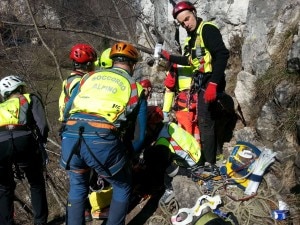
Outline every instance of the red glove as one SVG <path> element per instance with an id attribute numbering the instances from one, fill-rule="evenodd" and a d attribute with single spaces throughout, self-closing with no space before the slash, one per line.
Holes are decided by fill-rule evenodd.
<path id="1" fill-rule="evenodd" d="M 212 102 L 215 101 L 215 100 L 217 96 L 217 84 L 212 82 L 209 82 L 209 83 L 204 94 L 204 99 L 206 103 Z"/>
<path id="2" fill-rule="evenodd" d="M 169 71 L 167 74 L 166 79 L 165 77 L 164 85 L 169 89 L 173 90 L 174 86 L 175 88 L 176 82 L 176 77 Z"/>
<path id="3" fill-rule="evenodd" d="M 170 56 L 169 52 L 165 51 L 167 50 L 162 50 L 161 53 L 160 53 L 163 58 L 168 61 L 170 60 Z"/>

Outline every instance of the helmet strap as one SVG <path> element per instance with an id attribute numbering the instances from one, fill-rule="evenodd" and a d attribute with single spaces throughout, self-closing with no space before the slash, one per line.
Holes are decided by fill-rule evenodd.
<path id="1" fill-rule="evenodd" d="M 3 98 L 5 101 L 11 96 L 12 92 L 5 92 Z"/>
<path id="2" fill-rule="evenodd" d="M 76 70 L 80 70 L 78 69 L 85 71 L 90 71 L 94 70 L 94 64 L 92 62 L 82 63 L 78 63 L 74 61 L 73 62 L 73 69 Z"/>
<path id="3" fill-rule="evenodd" d="M 86 70 L 88 71 L 92 71 L 96 68 L 95 67 L 94 63 L 90 62 L 89 61 L 86 65 Z"/>

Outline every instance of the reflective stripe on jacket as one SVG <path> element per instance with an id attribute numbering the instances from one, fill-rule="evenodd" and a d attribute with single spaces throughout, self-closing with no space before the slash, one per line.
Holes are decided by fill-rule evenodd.
<path id="1" fill-rule="evenodd" d="M 191 88 L 191 84 L 193 76 L 193 70 L 191 66 L 185 66 L 174 64 L 173 64 L 172 68 L 168 71 L 167 76 L 165 80 L 165 84 L 167 88 L 173 90 L 171 91 L 178 92 L 187 91 Z M 180 93 L 177 93 L 177 97 L 175 99 L 175 105 L 180 105 L 180 109 L 177 108 L 176 110 L 183 110 L 188 111 L 189 109 L 188 105 L 189 99 L 185 98 L 186 99 L 183 99 L 181 94 L 179 98 L 178 97 Z M 164 105 L 164 111 L 169 112 L 169 110 L 167 106 L 171 106 L 174 99 L 172 98 L 165 98 Z"/>
<path id="2" fill-rule="evenodd" d="M 74 99 L 70 112 L 70 114 L 79 113 L 83 113 L 90 114 L 104 118 L 109 122 L 116 124 L 120 121 L 126 121 L 126 116 L 131 113 L 138 103 L 139 95 L 143 90 L 141 85 L 137 84 L 125 70 L 116 68 L 94 71 L 87 74 L 82 78 L 77 96 Z"/>
<path id="3" fill-rule="evenodd" d="M 189 166 L 194 166 L 200 159 L 201 153 L 201 149 L 200 145 L 196 139 L 190 134 L 182 128 L 180 127 L 175 123 L 171 122 L 172 123 L 166 123 L 159 134 L 156 143 L 155 141 L 155 145 L 163 145 L 169 148 L 171 152 L 175 153 L 176 154 L 182 158 L 187 162 Z"/>
<path id="4" fill-rule="evenodd" d="M 11 98 L 0 104 L 0 126 L 11 125 L 26 125 L 28 121 L 27 120 L 27 114 L 29 106 L 29 104 L 31 100 L 30 98 L 30 94 L 24 94 L 17 97 L 15 97 Z"/>
<path id="5" fill-rule="evenodd" d="M 202 36 L 202 30 L 205 24 L 206 25 L 211 25 L 216 27 L 216 25 L 210 22 L 204 22 L 202 21 L 198 27 L 197 32 L 197 36 L 196 40 L 192 49 L 192 51 L 196 51 L 197 45 L 200 45 L 201 49 L 203 51 L 204 55 L 203 57 L 199 58 L 200 66 L 200 68 L 193 68 L 195 69 L 193 70 L 197 69 L 197 71 L 199 71 L 203 73 L 207 73 L 212 72 L 212 66 L 211 61 L 212 63 L 212 58 L 210 53 L 206 47 L 205 48 L 204 42 Z M 192 37 L 187 37 L 185 40 L 185 46 L 188 46 L 188 43 L 191 38 Z M 192 57 L 191 55 L 190 57 Z"/>
<path id="6" fill-rule="evenodd" d="M 178 87 L 178 91 L 181 91 L 185 90 L 190 89 L 191 83 L 193 76 L 193 70 L 191 66 L 185 66 L 177 65 L 177 71 Z"/>
<path id="7" fill-rule="evenodd" d="M 69 101 L 71 94 L 77 83 L 80 82 L 81 79 L 85 73 L 83 73 L 79 71 L 73 71 L 69 77 L 63 81 L 61 95 L 60 93 L 59 102 L 59 112 L 60 114 L 59 121 L 63 121 L 63 115 L 66 103 Z"/>

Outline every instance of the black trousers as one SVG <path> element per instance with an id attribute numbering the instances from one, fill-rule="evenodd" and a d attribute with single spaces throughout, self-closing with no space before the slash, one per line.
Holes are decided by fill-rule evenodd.
<path id="1" fill-rule="evenodd" d="M 13 202 L 14 198 L 14 193 L 16 185 L 14 180 L 13 163 L 19 166 L 20 170 L 23 171 L 30 186 L 31 200 L 34 217 L 34 223 L 46 223 L 48 215 L 48 207 L 46 195 L 45 184 L 43 173 L 42 159 L 37 147 L 37 143 L 31 134 L 28 135 L 16 137 L 12 134 L 8 140 L 0 142 L 0 214 L 0 225 L 13 225 L 13 218 L 14 206 Z"/>
<path id="2" fill-rule="evenodd" d="M 215 164 L 216 160 L 217 146 L 217 139 L 215 129 L 217 113 L 217 102 L 205 103 L 204 98 L 204 93 L 205 93 L 203 89 L 202 88 L 199 92 L 198 99 L 198 121 L 200 130 L 201 152 L 200 164 L 205 164 L 203 163 L 208 162 L 212 164 Z"/>

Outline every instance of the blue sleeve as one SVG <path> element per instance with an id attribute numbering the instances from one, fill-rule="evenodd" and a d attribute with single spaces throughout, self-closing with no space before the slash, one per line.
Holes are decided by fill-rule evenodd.
<path id="1" fill-rule="evenodd" d="M 139 152 L 142 148 L 144 143 L 146 133 L 147 115 L 147 103 L 146 99 L 142 98 L 140 105 L 139 111 L 137 117 L 135 129 L 134 139 L 132 143 L 133 144 L 133 148 L 135 153 Z"/>

